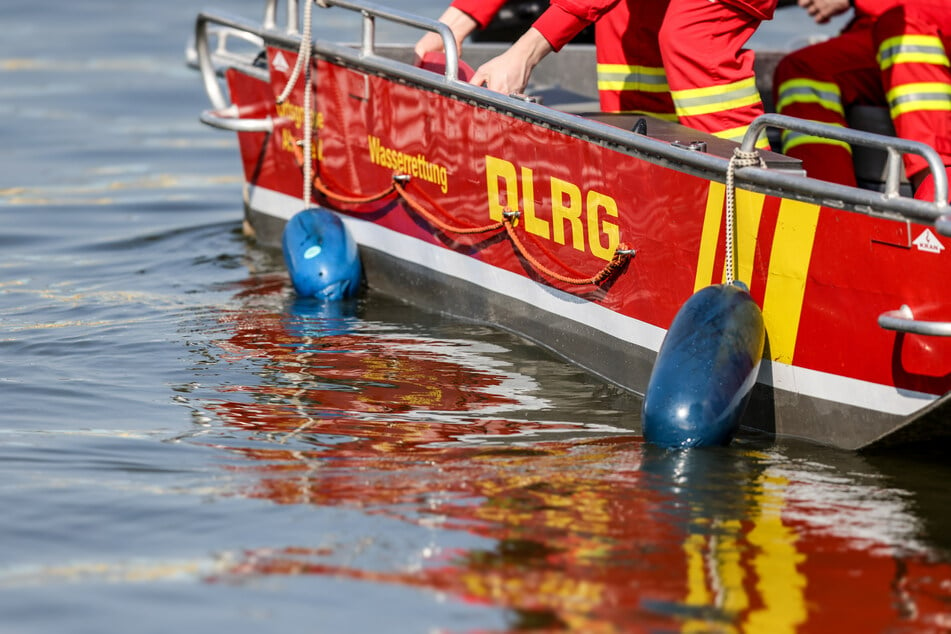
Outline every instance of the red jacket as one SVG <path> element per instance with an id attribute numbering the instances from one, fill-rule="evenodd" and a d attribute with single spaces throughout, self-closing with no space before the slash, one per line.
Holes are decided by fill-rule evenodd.
<path id="1" fill-rule="evenodd" d="M 897 5 L 903 4 L 903 0 L 853 0 L 853 4 L 856 18 L 860 19 L 864 17 L 872 17 L 877 16 L 883 13 L 887 10 Z"/>
<path id="2" fill-rule="evenodd" d="M 553 47 L 557 51 L 570 41 L 583 29 L 600 18 L 620 0 L 552 0 L 551 5 L 533 25 Z M 484 28 L 506 0 L 454 0 L 453 6 L 471 16 Z M 727 3 L 735 6 L 761 20 L 770 20 L 772 16 L 777 0 L 722 0 Z M 857 3 L 865 2 L 873 4 L 890 0 L 856 0 Z M 648 2 L 655 0 L 626 0 Z"/>
<path id="3" fill-rule="evenodd" d="M 574 0 L 554 0 L 551 5 L 536 21 L 533 25 L 553 47 L 556 51 L 560 49 L 582 30 L 596 20 L 620 0 L 594 0 L 590 2 L 578 2 Z M 481 27 L 485 27 L 507 0 L 454 0 L 451 5 L 469 15 L 478 22 Z"/>

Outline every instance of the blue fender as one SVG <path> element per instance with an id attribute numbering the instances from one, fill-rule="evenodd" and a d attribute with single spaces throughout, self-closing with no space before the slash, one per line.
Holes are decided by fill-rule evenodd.
<path id="1" fill-rule="evenodd" d="M 739 285 L 717 285 L 704 288 L 692 295 L 678 311 L 663 342 L 650 377 L 642 408 L 642 429 L 646 441 L 669 448 L 727 445 L 734 436 L 754 385 L 765 342 L 765 329 L 761 311 L 747 291 Z"/>
<path id="2" fill-rule="evenodd" d="M 359 289 L 362 277 L 362 268 L 356 243 L 339 217 L 329 210 L 318 207 L 299 212 L 290 219 L 284 229 L 282 240 L 285 263 L 295 290 L 301 297 L 310 297 L 328 301 L 340 300 L 355 295 Z"/>

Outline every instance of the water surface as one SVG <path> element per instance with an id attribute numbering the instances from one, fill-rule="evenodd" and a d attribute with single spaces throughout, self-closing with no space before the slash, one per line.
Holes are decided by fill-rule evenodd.
<path id="1" fill-rule="evenodd" d="M 5 35 L 0 50 L 0 113 L 5 121 L 0 179 L 0 531 L 0 632 L 310 631 L 315 632 L 945 631 L 951 627 L 949 468 L 941 455 L 862 456 L 744 434 L 731 448 L 668 454 L 646 445 L 638 433 L 639 400 L 496 328 L 421 311 L 370 291 L 353 301 L 326 307 L 294 298 L 279 258 L 242 237 L 239 165 L 234 138 L 199 125 L 196 114 L 207 105 L 198 76 L 183 64 L 183 51 L 198 5 L 177 0 L 161 3 L 22 3 L 4 9 Z M 252 18 L 262 14 L 256 0 L 221 5 Z M 438 16 L 441 4 L 407 2 L 404 8 Z M 334 32 L 341 24 L 320 13 L 320 28 Z"/>

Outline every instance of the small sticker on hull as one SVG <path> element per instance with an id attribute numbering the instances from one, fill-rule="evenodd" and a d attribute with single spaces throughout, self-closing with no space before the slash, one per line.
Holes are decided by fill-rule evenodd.
<path id="1" fill-rule="evenodd" d="M 944 250 L 944 246 L 938 238 L 932 233 L 930 229 L 925 229 L 912 243 L 921 251 L 932 253 L 939 253 Z"/>
<path id="2" fill-rule="evenodd" d="M 278 50 L 272 59 L 272 68 L 281 72 L 286 73 L 289 69 L 289 65 L 282 53 Z"/>

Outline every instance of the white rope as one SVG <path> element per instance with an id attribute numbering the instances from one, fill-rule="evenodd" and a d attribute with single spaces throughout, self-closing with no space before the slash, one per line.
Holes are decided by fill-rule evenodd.
<path id="1" fill-rule="evenodd" d="M 724 267 L 725 281 L 726 285 L 732 285 L 735 277 L 734 253 L 735 249 L 735 218 L 736 210 L 734 177 L 735 169 L 744 167 L 755 166 L 766 167 L 765 162 L 756 149 L 747 152 L 736 147 L 729 163 L 726 176 L 726 225 L 725 248 L 725 262 Z"/>
<path id="2" fill-rule="evenodd" d="M 305 207 L 309 207 L 311 202 L 313 125 L 312 104 L 311 67 L 312 37 L 312 12 L 314 1 L 306 0 L 305 3 L 300 46 L 297 59 L 291 75 L 281 94 L 277 99 L 277 104 L 282 104 L 288 99 L 300 76 L 303 68 L 304 78 L 303 119 L 304 127 L 303 150 L 303 192 L 302 196 Z"/>

